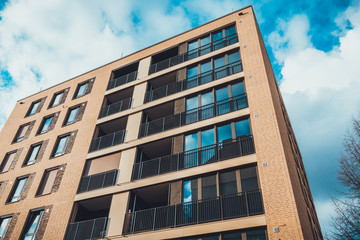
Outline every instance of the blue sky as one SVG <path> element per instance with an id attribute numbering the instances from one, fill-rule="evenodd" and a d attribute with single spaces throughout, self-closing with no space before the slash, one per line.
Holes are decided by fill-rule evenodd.
<path id="1" fill-rule="evenodd" d="M 323 230 L 329 229 L 329 217 L 333 212 L 331 197 L 338 194 L 336 189 L 341 189 L 336 179 L 337 163 L 344 134 L 351 124 L 351 117 L 359 115 L 360 87 L 358 76 L 360 76 L 360 1 L 334 0 L 321 1 L 317 0 L 289 1 L 281 0 L 246 1 L 234 0 L 186 0 L 182 1 L 154 0 L 148 5 L 144 1 L 86 0 L 79 1 L 63 0 L 12 0 L 0 2 L 0 130 L 4 124 L 17 100 L 116 59 L 120 57 L 197 26 L 245 6 L 252 4 L 283 96 L 301 150 L 319 217 Z"/>

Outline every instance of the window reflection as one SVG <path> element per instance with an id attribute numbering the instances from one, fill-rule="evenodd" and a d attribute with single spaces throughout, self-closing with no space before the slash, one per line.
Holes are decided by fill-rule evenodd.
<path id="1" fill-rule="evenodd" d="M 235 127 L 236 137 L 245 136 L 247 136 L 251 134 L 250 129 L 249 120 L 247 119 L 245 120 L 239 121 L 235 123 Z"/>

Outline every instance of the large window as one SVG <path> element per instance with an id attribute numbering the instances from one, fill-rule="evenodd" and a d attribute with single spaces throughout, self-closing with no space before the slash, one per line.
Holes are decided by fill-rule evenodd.
<path id="1" fill-rule="evenodd" d="M 6 172 L 9 171 L 10 167 L 11 167 L 12 163 L 15 159 L 16 153 L 16 151 L 8 153 L 7 153 L 0 166 L 0 173 Z"/>
<path id="2" fill-rule="evenodd" d="M 60 156 L 64 154 L 65 154 L 65 152 L 70 136 L 71 135 L 65 135 L 67 136 L 63 136 L 59 137 L 55 146 L 55 149 L 53 155 L 55 157 Z"/>
<path id="3" fill-rule="evenodd" d="M 17 178 L 12 190 L 7 202 L 16 202 L 20 200 L 24 189 L 26 185 L 26 183 L 28 179 L 28 177 L 24 177 L 20 178 Z"/>
<path id="4" fill-rule="evenodd" d="M 68 125 L 76 122 L 79 112 L 80 108 L 80 106 L 76 107 L 69 109 L 68 115 L 66 121 L 65 120 L 65 125 Z"/>
<path id="5" fill-rule="evenodd" d="M 51 107 L 54 107 L 60 104 L 62 99 L 64 95 L 64 91 L 54 94 L 54 96 L 52 102 Z"/>
<path id="6" fill-rule="evenodd" d="M 78 98 L 85 95 L 86 93 L 87 87 L 88 89 L 89 82 L 87 82 L 79 84 L 74 98 Z"/>
<path id="7" fill-rule="evenodd" d="M 35 112 L 36 114 L 40 105 L 41 100 L 38 101 L 34 102 L 31 104 L 31 105 L 30 109 L 28 111 L 27 116 L 30 116 L 35 114 Z"/>
<path id="8" fill-rule="evenodd" d="M 44 211 L 42 208 L 41 210 L 37 210 L 31 211 L 26 222 L 25 229 L 24 227 L 23 233 L 20 239 L 25 240 L 34 240 L 40 224 Z"/>
<path id="9" fill-rule="evenodd" d="M 23 140 L 24 140 L 26 134 L 29 129 L 30 125 L 31 124 L 28 124 L 24 125 L 20 126 L 20 127 L 14 140 L 14 142 L 19 142 Z"/>
<path id="10" fill-rule="evenodd" d="M 24 161 L 24 165 L 30 165 L 35 163 L 38 155 L 39 153 L 40 147 L 41 149 L 42 144 L 40 144 L 42 143 L 31 146 L 25 162 Z"/>
<path id="11" fill-rule="evenodd" d="M 51 193 L 52 189 L 53 186 L 58 172 L 58 168 L 52 168 L 54 169 L 50 169 L 46 170 L 43 176 L 41 183 L 37 192 L 37 195 L 46 195 Z"/>
<path id="12" fill-rule="evenodd" d="M 12 217 L 13 216 L 3 216 L 1 217 L 0 218 L 0 239 L 5 239 L 5 237 L 6 233 L 11 221 Z"/>
<path id="13" fill-rule="evenodd" d="M 38 132 L 40 134 L 42 134 L 48 132 L 51 124 L 53 120 L 54 116 L 50 116 L 45 118 L 43 119 L 45 120 L 43 120 Z"/>

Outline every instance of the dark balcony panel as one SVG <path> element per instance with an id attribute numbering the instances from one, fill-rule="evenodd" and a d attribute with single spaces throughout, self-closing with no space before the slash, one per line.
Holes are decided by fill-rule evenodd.
<path id="1" fill-rule="evenodd" d="M 153 176 L 184 169 L 212 163 L 228 159 L 242 156 L 254 153 L 255 151 L 253 140 L 251 135 L 249 136 L 242 136 L 235 139 L 231 139 L 218 144 L 208 146 L 188 151 L 147 160 L 139 163 L 134 163 L 133 170 L 132 180 L 140 179 Z"/>
<path id="2" fill-rule="evenodd" d="M 109 105 L 101 108 L 100 112 L 99 117 L 100 118 L 117 113 L 131 108 L 132 100 L 133 99 L 129 98 Z"/>
<path id="3" fill-rule="evenodd" d="M 93 139 L 91 142 L 90 148 L 89 152 L 96 151 L 105 148 L 120 144 L 124 142 L 126 130 L 123 130 L 116 132 L 97 138 Z"/>
<path id="4" fill-rule="evenodd" d="M 109 171 L 97 174 L 86 176 L 81 178 L 79 186 L 77 193 L 85 192 L 93 190 L 107 187 L 112 186 L 115 184 L 118 171 L 119 170 L 115 169 Z"/>
<path id="5" fill-rule="evenodd" d="M 185 125 L 204 120 L 220 115 L 224 114 L 245 108 L 248 106 L 247 102 L 246 93 L 241 95 L 237 96 L 227 99 L 193 109 L 180 113 L 168 116 L 148 122 L 144 123 L 140 125 L 139 138 L 147 136 L 153 134 L 165 131 Z"/>
<path id="6" fill-rule="evenodd" d="M 98 239 L 103 238 L 106 236 L 106 232 L 109 219 L 106 217 L 102 217 L 104 218 L 101 218 L 90 220 L 79 222 L 72 223 L 68 225 L 64 240 L 75 240 L 94 239 Z"/>
<path id="7" fill-rule="evenodd" d="M 123 230 L 123 234 L 127 234 L 173 227 L 179 227 L 189 225 L 234 218 L 244 217 L 253 215 L 264 214 L 262 199 L 260 190 L 255 190 L 257 191 L 246 192 L 206 199 L 190 202 L 147 209 L 128 213 L 125 216 L 125 221 Z"/>
<path id="8" fill-rule="evenodd" d="M 109 81 L 107 88 L 107 90 L 120 86 L 133 81 L 137 79 L 137 71 L 130 73 L 120 77 L 114 79 Z"/>
<path id="9" fill-rule="evenodd" d="M 184 62 L 195 58 L 211 52 L 233 44 L 238 42 L 237 34 L 233 34 L 215 42 L 204 45 L 196 49 L 191 50 L 185 53 L 179 55 L 175 55 L 176 51 L 177 51 L 177 47 L 168 50 L 162 53 L 153 56 L 152 63 L 150 67 L 149 74 L 151 74 L 168 68 Z M 165 57 L 168 56 L 168 58 Z"/>
<path id="10" fill-rule="evenodd" d="M 216 80 L 235 74 L 242 71 L 242 65 L 241 60 L 216 69 L 189 78 L 181 81 L 171 83 L 167 85 L 156 88 L 145 93 L 145 98 L 144 103 L 150 102 L 176 93 Z"/>

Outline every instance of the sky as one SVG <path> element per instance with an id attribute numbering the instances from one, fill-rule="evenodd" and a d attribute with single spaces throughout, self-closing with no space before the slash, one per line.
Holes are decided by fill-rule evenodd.
<path id="1" fill-rule="evenodd" d="M 360 0 L 304 0 L 300 1 L 274 0 L 253 1 L 249 0 L 154 0 L 150 1 L 130 0 L 126 1 L 106 0 L 0 0 L 0 130 L 18 100 L 136 51 L 249 5 L 253 5 L 263 38 L 299 144 L 323 233 L 329 230 L 330 215 L 334 213 L 330 197 L 337 196 L 341 187 L 336 178 L 339 155 L 341 151 L 344 135 L 351 126 L 351 118 L 360 116 L 360 28 Z"/>

